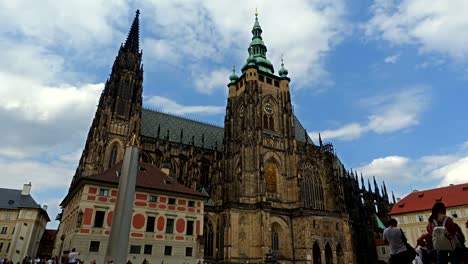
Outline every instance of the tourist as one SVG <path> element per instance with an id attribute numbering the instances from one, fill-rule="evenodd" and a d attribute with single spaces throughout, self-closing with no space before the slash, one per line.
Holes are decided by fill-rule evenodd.
<path id="1" fill-rule="evenodd" d="M 73 264 L 77 264 L 77 257 L 79 254 L 80 253 L 76 252 L 76 249 L 74 248 L 73 247 L 71 251 L 68 255 L 68 263 Z"/>
<path id="2" fill-rule="evenodd" d="M 429 222 L 427 226 L 427 230 L 429 234 L 432 238 L 434 250 L 437 250 L 437 264 L 448 264 L 450 259 L 450 264 L 460 264 L 460 257 L 455 250 L 456 245 L 458 242 L 456 228 L 452 218 L 446 215 L 446 209 L 445 205 L 441 202 L 436 202 L 432 208 L 432 212 L 429 218 Z M 451 246 L 451 249 L 447 248 L 442 249 L 437 245 L 442 245 L 447 244 Z M 439 235 L 443 233 L 443 235 Z"/>
<path id="3" fill-rule="evenodd" d="M 389 264 L 409 264 L 413 261 L 408 259 L 409 258 L 407 250 L 405 243 L 404 233 L 401 229 L 397 227 L 397 219 L 390 219 L 388 223 L 389 227 L 384 230 L 383 235 L 384 241 L 389 244 L 390 248 L 390 255 Z"/>

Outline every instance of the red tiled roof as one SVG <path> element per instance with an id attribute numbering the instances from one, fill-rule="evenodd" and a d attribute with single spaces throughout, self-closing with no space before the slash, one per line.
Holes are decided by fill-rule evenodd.
<path id="1" fill-rule="evenodd" d="M 466 184 L 461 184 L 427 190 L 421 191 L 417 191 L 413 192 L 402 199 L 394 205 L 390 213 L 392 215 L 405 213 L 412 212 L 431 210 L 435 202 L 440 201 L 444 203 L 446 207 L 450 207 L 464 205 L 468 205 L 468 183 L 464 183 Z"/>
<path id="2" fill-rule="evenodd" d="M 201 197 L 206 198 L 205 194 L 195 191 L 182 185 L 172 178 L 167 175 L 159 168 L 151 164 L 140 162 L 138 164 L 139 168 L 137 174 L 136 187 L 152 189 L 191 195 L 197 196 Z M 118 184 L 119 180 L 117 174 L 121 172 L 122 162 L 119 162 L 111 168 L 99 174 L 94 175 L 87 177 L 83 177 L 83 179 L 87 179 L 116 184 Z"/>

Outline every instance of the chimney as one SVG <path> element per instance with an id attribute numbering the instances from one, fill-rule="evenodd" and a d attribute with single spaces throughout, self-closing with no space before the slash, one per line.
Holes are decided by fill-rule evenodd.
<path id="1" fill-rule="evenodd" d="M 48 207 L 47 205 L 43 205 L 43 207 L 42 207 L 44 211 L 47 211 Z"/>
<path id="2" fill-rule="evenodd" d="M 399 202 L 401 199 L 402 198 L 397 198 L 397 202 Z"/>
<path id="3" fill-rule="evenodd" d="M 163 163 L 161 166 L 161 171 L 167 175 L 169 176 L 170 168 L 170 164 L 168 163 Z"/>
<path id="4" fill-rule="evenodd" d="M 25 184 L 24 183 L 23 188 L 21 192 L 21 195 L 29 195 L 31 190 L 32 184 L 31 186 L 31 182 L 27 183 L 29 184 Z"/>

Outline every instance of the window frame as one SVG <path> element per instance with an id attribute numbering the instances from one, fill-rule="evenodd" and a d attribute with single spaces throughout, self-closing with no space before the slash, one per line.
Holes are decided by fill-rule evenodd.
<path id="1" fill-rule="evenodd" d="M 141 254 L 141 245 L 130 245 L 130 249 L 129 254 Z"/>
<path id="2" fill-rule="evenodd" d="M 173 234 L 174 232 L 174 225 L 175 219 L 171 218 L 167 218 L 166 220 L 166 224 L 165 233 L 168 234 Z M 170 223 L 172 224 L 169 224 Z M 168 232 L 169 231 L 171 232 Z"/>
<path id="3" fill-rule="evenodd" d="M 156 217 L 152 216 L 147 216 L 146 227 L 146 232 L 153 232 L 154 234 L 155 230 Z M 152 219 L 152 224 L 151 226 L 150 219 Z"/>
<path id="4" fill-rule="evenodd" d="M 168 205 L 175 205 L 176 204 L 177 200 L 176 198 L 168 198 Z"/>
<path id="5" fill-rule="evenodd" d="M 186 257 L 193 257 L 193 247 L 186 247 L 185 254 Z"/>
<path id="6" fill-rule="evenodd" d="M 97 210 L 96 209 L 94 216 L 93 227 L 96 228 L 103 228 L 104 226 L 106 212 L 105 211 Z M 98 223 L 97 220 L 98 213 L 102 213 L 102 221 L 99 221 L 100 225 L 100 226 L 96 224 Z"/>
<path id="7" fill-rule="evenodd" d="M 158 197 L 157 195 L 149 195 L 148 199 L 148 203 L 149 202 L 157 203 Z"/>
<path id="8" fill-rule="evenodd" d="M 98 196 L 105 197 L 109 197 L 110 191 L 108 188 L 100 188 L 99 191 Z"/>
<path id="9" fill-rule="evenodd" d="M 88 250 L 90 252 L 99 252 L 100 246 L 100 241 L 90 241 L 89 247 Z M 93 244 L 94 242 L 94 246 Z"/>
<path id="10" fill-rule="evenodd" d="M 152 253 L 153 245 L 151 244 L 145 244 L 144 247 L 143 254 L 148 255 L 152 255 Z"/>
<path id="11" fill-rule="evenodd" d="M 8 232 L 8 226 L 3 226 L 0 232 L 0 234 L 7 234 Z"/>
<path id="12" fill-rule="evenodd" d="M 172 246 L 165 245 L 164 250 L 164 256 L 172 256 Z"/>
<path id="13" fill-rule="evenodd" d="M 194 228 L 195 222 L 191 220 L 187 220 L 186 231 L 186 235 L 193 236 L 194 234 Z M 189 229 L 189 222 L 190 224 L 191 222 L 191 226 L 190 226 L 191 228 Z M 190 230 L 191 231 L 189 235 L 189 230 Z"/>

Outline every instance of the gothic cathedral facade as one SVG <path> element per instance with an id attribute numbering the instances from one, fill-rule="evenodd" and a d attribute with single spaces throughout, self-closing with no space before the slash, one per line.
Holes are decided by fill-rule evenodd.
<path id="1" fill-rule="evenodd" d="M 239 77 L 233 72 L 229 79 L 224 128 L 144 108 L 142 104 L 143 75 L 142 54 L 139 45 L 139 11 L 136 15 L 125 43 L 121 46 L 102 94 L 71 187 L 76 179 L 103 172 L 123 158 L 124 147 L 133 134 L 138 135 L 141 146 L 141 160 L 168 169 L 171 177 L 188 187 L 204 192 L 210 196 L 205 205 L 203 236 L 199 238 L 200 252 L 204 260 L 209 263 L 261 263 L 267 256 L 275 258 L 282 263 L 376 263 L 374 237 L 378 229 L 375 223 L 386 218 L 390 203 L 385 185 L 378 186 L 374 178 L 374 191 L 369 184 L 367 190 L 361 177 L 361 187 L 355 172 L 347 171 L 336 155 L 331 144 L 314 144 L 293 112 L 288 72 L 282 64 L 277 76 L 272 64 L 266 57 L 267 49 L 262 38 L 262 31 L 256 14 L 246 62 Z"/>

